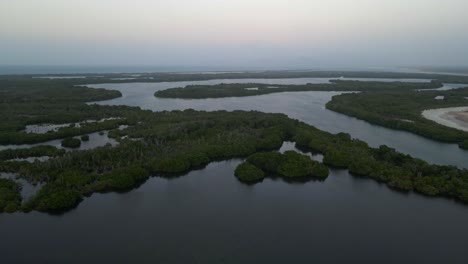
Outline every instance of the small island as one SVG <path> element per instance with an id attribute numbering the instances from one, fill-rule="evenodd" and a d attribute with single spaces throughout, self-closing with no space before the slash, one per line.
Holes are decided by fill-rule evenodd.
<path id="1" fill-rule="evenodd" d="M 244 182 L 251 183 L 261 181 L 266 175 L 282 177 L 287 180 L 295 180 L 316 179 L 323 180 L 328 177 L 329 171 L 326 166 L 316 161 L 312 160 L 306 155 L 300 154 L 294 151 L 287 151 L 283 154 L 278 152 L 271 152 L 257 153 L 247 158 L 247 160 L 239 165 L 235 170 L 235 174 L 238 179 Z"/>
<path id="2" fill-rule="evenodd" d="M 184 87 L 176 88 L 172 88 L 155 92 L 155 97 L 168 98 L 193 99 L 232 97 L 241 97 L 267 94 L 285 92 L 324 91 L 380 91 L 384 90 L 405 91 L 419 89 L 433 89 L 443 87 L 439 81 L 433 81 L 425 83 L 394 82 L 360 81 L 338 80 L 331 80 L 331 83 L 319 84 L 293 85 L 270 85 L 254 83 L 240 84 L 236 83 L 234 84 L 202 85 L 191 85 Z"/>
<path id="3" fill-rule="evenodd" d="M 71 148 L 79 148 L 81 145 L 81 140 L 76 138 L 66 138 L 61 141 L 61 145 L 62 147 Z"/>

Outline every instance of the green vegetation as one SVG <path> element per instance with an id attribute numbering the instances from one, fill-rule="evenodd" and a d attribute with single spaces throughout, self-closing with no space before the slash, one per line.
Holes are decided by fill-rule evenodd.
<path id="1" fill-rule="evenodd" d="M 318 91 L 380 91 L 384 90 L 405 91 L 419 89 L 432 89 L 442 87 L 441 83 L 437 81 L 433 81 L 429 83 L 384 82 L 371 82 L 351 81 L 335 80 L 330 83 L 326 84 L 287 85 L 271 85 L 251 83 L 245 84 L 229 84 L 207 85 L 192 85 L 182 88 L 173 88 L 155 92 L 155 97 L 170 98 L 195 99 L 208 98 L 235 97 L 251 96 L 258 95 L 282 92 Z"/>
<path id="2" fill-rule="evenodd" d="M 287 151 L 283 154 L 276 152 L 262 152 L 251 155 L 245 162 L 240 164 L 236 169 L 235 174 L 238 178 L 240 180 L 244 182 L 256 182 L 262 180 L 265 175 L 279 176 L 289 180 L 300 179 L 313 178 L 322 180 L 328 177 L 329 172 L 326 166 L 316 161 L 310 159 L 308 156 L 300 154 L 294 151 Z"/>
<path id="3" fill-rule="evenodd" d="M 73 148 L 79 148 L 81 145 L 81 140 L 76 138 L 66 138 L 61 141 L 61 145 L 62 147 Z"/>
<path id="4" fill-rule="evenodd" d="M 93 89 L 50 80 L 22 78 L 18 77 L 2 77 L 0 81 L 0 120 L 0 144 L 4 145 L 13 144 L 30 144 L 43 142 L 51 140 L 67 138 L 104 130 L 114 129 L 123 124 L 127 124 L 126 120 L 121 119 L 107 120 L 103 122 L 83 123 L 78 127 L 73 126 L 60 128 L 57 132 L 51 132 L 43 134 L 39 134 L 22 132 L 26 125 L 45 124 L 59 124 L 81 122 L 87 120 L 98 120 L 118 116 L 121 111 L 128 111 L 127 107 L 103 107 L 96 105 L 86 105 L 85 102 L 102 100 L 115 98 L 121 96 L 120 92 L 101 89 Z"/>
<path id="5" fill-rule="evenodd" d="M 459 144 L 460 148 L 464 149 L 468 149 L 468 140 L 465 140 Z"/>
<path id="6" fill-rule="evenodd" d="M 36 195 L 33 201 L 28 203 L 28 207 L 32 207 L 38 210 L 43 211 L 60 211 L 66 208 L 72 208 L 78 204 L 81 199 L 81 195 L 78 191 L 74 190 L 67 189 L 57 184 L 52 183 L 44 186 Z"/>
<path id="7" fill-rule="evenodd" d="M 122 191 L 137 187 L 150 176 L 171 177 L 206 165 L 212 161 L 246 157 L 249 164 L 238 168 L 235 174 L 243 181 L 261 181 L 261 173 L 252 166 L 269 175 L 277 175 L 287 179 L 296 179 L 309 176 L 324 179 L 328 174 L 327 167 L 293 151 L 283 154 L 268 151 L 278 150 L 284 141 L 294 141 L 299 148 L 323 153 L 326 165 L 347 169 L 354 174 L 375 179 L 400 190 L 413 191 L 428 195 L 449 197 L 468 203 L 468 171 L 449 166 L 436 166 L 400 153 L 393 149 L 383 146 L 377 149 L 371 148 L 364 142 L 351 138 L 348 134 L 342 133 L 335 135 L 322 131 L 281 114 L 269 114 L 252 111 L 223 111 L 209 112 L 189 110 L 184 111 L 158 112 L 145 111 L 134 107 L 89 105 L 84 102 L 118 96 L 118 93 L 73 86 L 75 81 L 44 81 L 12 77 L 5 83 L 5 79 L 0 79 L 0 118 L 0 144 L 38 143 L 53 139 L 75 137 L 98 131 L 109 130 L 109 134 L 121 143 L 117 147 L 108 145 L 89 150 L 62 152 L 52 149 L 39 149 L 33 148 L 0 153 L 0 172 L 11 172 L 32 183 L 44 183 L 39 192 L 28 201 L 21 201 L 20 186 L 12 180 L 0 180 L 0 204 L 3 211 L 33 210 L 55 212 L 73 208 L 86 196 L 96 192 Z M 90 119 L 100 119 L 116 116 L 120 119 L 65 128 L 44 134 L 22 133 L 26 125 L 47 123 L 58 124 L 80 122 Z M 55 158 L 42 162 L 7 161 L 11 156 L 41 155 L 48 152 Z M 130 125 L 122 130 L 118 129 L 119 125 Z M 72 92 L 66 89 L 78 89 Z M 35 88 L 36 81 L 39 88 Z"/>
<path id="8" fill-rule="evenodd" d="M 235 171 L 235 175 L 239 180 L 243 182 L 250 183 L 261 181 L 265 177 L 265 173 L 260 169 L 248 162 L 244 162 L 242 163 L 236 167 Z"/>
<path id="9" fill-rule="evenodd" d="M 295 139 L 299 147 L 324 153 L 324 163 L 330 166 L 347 169 L 352 173 L 359 176 L 371 178 L 384 183 L 393 188 L 403 191 L 414 191 L 431 196 L 439 196 L 452 197 L 460 201 L 468 202 L 468 171 L 458 169 L 452 166 L 444 166 L 430 165 L 423 161 L 404 154 L 399 153 L 395 150 L 386 146 L 382 146 L 376 149 L 368 147 L 366 143 L 351 138 L 348 134 L 342 133 L 332 136 L 320 133 L 322 137 L 317 137 L 317 133 L 305 129 L 298 133 Z"/>
<path id="10" fill-rule="evenodd" d="M 14 212 L 18 210 L 21 203 L 21 198 L 20 191 L 21 187 L 17 183 L 12 180 L 6 179 L 1 179 L 0 177 L 0 212 Z"/>
<path id="11" fill-rule="evenodd" d="M 8 149 L 0 151 L 0 160 L 21 159 L 21 158 L 36 157 L 48 156 L 51 157 L 62 156 L 65 152 L 65 150 L 61 149 L 59 149 L 53 146 L 42 145 L 40 146 L 36 146 L 31 148 L 23 149 Z"/>
<path id="12" fill-rule="evenodd" d="M 457 143 L 461 148 L 468 149 L 468 133 L 452 128 L 438 124 L 421 116 L 422 110 L 451 107 L 468 106 L 468 100 L 464 99 L 468 96 L 468 88 L 445 91 L 400 91 L 396 92 L 392 91 L 354 93 L 344 94 L 334 96 L 331 101 L 327 103 L 326 107 L 331 110 L 362 119 L 371 123 L 395 129 L 404 130 L 429 138 L 446 142 Z M 433 99 L 437 96 L 444 96 L 444 100 L 439 100 Z"/>
<path id="13" fill-rule="evenodd" d="M 6 77 L 0 77 L 0 91 L 1 95 L 0 99 L 0 103 L 32 103 L 36 104 L 41 102 L 52 103 L 56 101 L 61 103 L 66 102 L 72 103 L 79 102 L 85 102 L 105 100 L 122 96 L 119 91 L 115 91 L 102 89 L 92 89 L 81 86 L 74 86 L 78 83 L 70 83 L 59 81 L 44 79 L 38 79 L 4 76 Z"/>
<path id="14" fill-rule="evenodd" d="M 89 135 L 82 135 L 81 137 L 81 141 L 89 141 Z"/>
<path id="15" fill-rule="evenodd" d="M 308 91 L 361 91 L 361 93 L 348 93 L 335 96 L 327 105 L 328 109 L 365 120 L 371 123 L 391 128 L 409 131 L 436 140 L 459 144 L 460 148 L 468 149 L 468 133 L 438 124 L 421 116 L 421 112 L 426 109 L 450 107 L 467 105 L 468 88 L 445 91 L 414 91 L 432 89 L 442 86 L 439 81 L 433 81 L 429 83 L 374 82 L 348 81 L 336 80 L 329 84 L 283 85 L 272 85 L 251 83 L 245 84 L 193 85 L 182 88 L 174 88 L 155 92 L 155 96 L 167 98 L 183 98 L 187 99 L 233 97 L 250 96 L 281 92 Z M 435 96 L 444 96 L 444 100 L 436 100 Z"/>

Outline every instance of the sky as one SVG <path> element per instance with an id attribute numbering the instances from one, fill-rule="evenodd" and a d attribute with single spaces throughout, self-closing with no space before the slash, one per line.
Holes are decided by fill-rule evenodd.
<path id="1" fill-rule="evenodd" d="M 211 66 L 227 67 L 304 68 L 424 66 L 434 65 L 449 66 L 468 65 L 468 0 L 151 0 L 0 0 L 0 65 L 110 65 Z"/>

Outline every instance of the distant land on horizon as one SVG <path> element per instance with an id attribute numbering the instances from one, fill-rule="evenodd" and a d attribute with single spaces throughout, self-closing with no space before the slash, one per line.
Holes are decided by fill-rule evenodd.
<path id="1" fill-rule="evenodd" d="M 179 72 L 186 73 L 207 72 L 211 71 L 216 72 L 257 71 L 347 71 L 371 71 L 394 72 L 421 72 L 457 74 L 468 74 L 468 66 L 427 66 L 397 67 L 311 67 L 307 68 L 301 67 L 286 67 L 282 68 L 274 67 L 233 66 L 193 66 L 185 65 L 177 66 L 173 65 L 168 66 L 160 65 L 0 65 L 0 75 L 19 74 L 74 74 L 97 73 L 142 73 L 165 72 Z"/>

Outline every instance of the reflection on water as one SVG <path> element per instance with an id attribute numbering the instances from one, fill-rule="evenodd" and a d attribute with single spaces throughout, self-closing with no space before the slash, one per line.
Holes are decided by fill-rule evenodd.
<path id="1" fill-rule="evenodd" d="M 394 148 L 403 153 L 414 156 L 435 164 L 452 165 L 468 169 L 468 151 L 462 150 L 455 144 L 450 144 L 434 141 L 408 132 L 389 129 L 371 124 L 364 121 L 325 109 L 325 104 L 335 95 L 341 94 L 341 92 L 288 92 L 246 97 L 215 98 L 203 99 L 171 99 L 154 97 L 154 91 L 177 87 L 182 87 L 193 84 L 246 83 L 287 84 L 324 83 L 331 79 L 325 78 L 298 78 L 296 79 L 242 79 L 178 82 L 106 84 L 92 85 L 92 87 L 113 89 L 121 91 L 124 97 L 98 102 L 100 104 L 137 106 L 155 111 L 192 109 L 209 111 L 220 110 L 254 110 L 271 113 L 283 113 L 321 129 L 332 133 L 347 132 L 353 137 L 363 140 L 371 146 L 376 147 L 384 144 Z M 395 81 L 395 79 L 371 79 L 381 81 Z M 409 79 L 397 79 L 397 81 L 416 81 Z M 356 80 L 370 80 L 361 78 Z"/>
<path id="2" fill-rule="evenodd" d="M 117 193 L 95 194 L 70 212 L 57 217 L 35 212 L 27 214 L 0 215 L 2 236 L 8 238 L 0 240 L 2 259 L 5 263 L 21 262 L 92 263 L 333 263 L 465 263 L 468 213 L 467 207 L 445 199 L 429 199 L 420 195 L 395 192 L 375 181 L 353 177 L 343 170 L 332 170 L 326 181 L 288 184 L 279 179 L 267 179 L 253 186 L 241 184 L 232 173 L 241 160 L 230 160 L 210 164 L 204 169 L 193 171 L 182 177 L 170 179 L 152 178 L 136 190 L 121 194 Z M 54 249 L 53 255 L 48 251 Z"/>
<path id="3" fill-rule="evenodd" d="M 170 179 L 154 177 L 138 188 L 126 193 L 93 194 L 75 209 L 60 216 L 33 212 L 26 214 L 0 214 L 0 232 L 5 239 L 0 240 L 2 262 L 9 263 L 223 263 L 467 263 L 466 245 L 468 214 L 468 207 L 447 199 L 426 197 L 418 194 L 396 192 L 372 180 L 351 176 L 347 171 L 331 169 L 330 175 L 325 181 L 289 184 L 277 178 L 267 178 L 257 185 L 244 185 L 234 177 L 234 168 L 243 161 L 236 159 L 212 163 L 202 169 L 191 172 L 184 176 Z M 101 104 L 128 104 L 159 111 L 192 108 L 200 110 L 235 109 L 281 112 L 333 133 L 344 131 L 373 145 L 387 144 L 407 153 L 438 163 L 462 165 L 468 160 L 466 154 L 453 145 L 438 143 L 408 133 L 386 129 L 326 110 L 323 105 L 336 93 L 319 92 L 282 93 L 251 97 L 196 100 L 160 99 L 153 97 L 154 90 L 182 86 L 181 83 L 147 84 L 109 84 L 102 87 L 118 89 L 124 93 L 124 98 L 107 101 Z M 295 150 L 293 143 L 285 142 L 280 151 Z M 311 157 L 320 160 L 322 156 L 309 153 Z M 273 79 L 270 84 L 279 83 Z"/>

